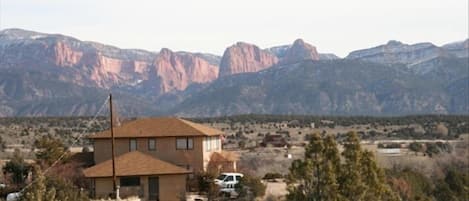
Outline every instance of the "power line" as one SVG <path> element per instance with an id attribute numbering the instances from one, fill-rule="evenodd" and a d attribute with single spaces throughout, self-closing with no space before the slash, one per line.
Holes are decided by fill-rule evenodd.
<path id="1" fill-rule="evenodd" d="M 97 112 L 94 116 L 91 121 L 88 122 L 87 129 L 83 130 L 76 138 L 71 144 L 70 146 L 74 146 L 89 130 L 91 126 L 91 124 L 95 122 L 97 118 L 105 107 L 110 97 L 108 96 Z M 42 172 L 42 175 L 44 175 L 53 167 L 67 155 L 67 152 L 64 152 L 59 158 L 50 165 L 47 169 Z M 37 182 L 37 179 L 35 179 L 28 184 L 22 189 L 18 192 L 21 194 L 29 187 L 36 182 Z M 97 121 L 98 123 L 99 125 L 99 121 Z"/>

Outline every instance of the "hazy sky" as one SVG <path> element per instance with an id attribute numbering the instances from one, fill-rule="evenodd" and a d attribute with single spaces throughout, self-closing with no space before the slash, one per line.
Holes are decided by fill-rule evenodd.
<path id="1" fill-rule="evenodd" d="M 90 40 L 125 48 L 136 48 L 157 51 L 163 47 L 167 47 L 171 49 L 214 53 L 221 55 L 226 47 L 238 41 L 243 41 L 256 44 L 262 48 L 291 43 L 297 38 L 301 38 L 317 47 L 320 52 L 332 52 L 345 57 L 350 51 L 378 45 L 393 39 L 409 43 L 429 41 L 439 45 L 468 38 L 468 0 L 363 0 L 359 1 L 345 0 L 325 0 L 321 1 L 307 0 L 170 0 L 163 1 L 153 0 L 135 0 L 0 0 L 0 28 L 20 28 L 49 33 L 59 33 L 72 36 L 82 40 Z"/>

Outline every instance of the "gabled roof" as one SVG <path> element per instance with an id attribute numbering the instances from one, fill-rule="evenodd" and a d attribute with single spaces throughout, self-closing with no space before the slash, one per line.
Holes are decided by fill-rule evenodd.
<path id="1" fill-rule="evenodd" d="M 118 127 L 114 127 L 114 134 L 115 138 L 127 138 L 150 137 L 171 137 L 194 136 L 214 136 L 224 134 L 220 130 L 192 122 L 183 119 L 172 117 L 159 117 L 157 118 L 144 118 L 135 120 Z M 88 138 L 111 138 L 110 130 L 108 130 L 89 136 Z"/>
<path id="2" fill-rule="evenodd" d="M 115 162 L 115 166 L 116 176 L 131 176 L 154 175 L 181 174 L 186 174 L 191 172 L 184 168 L 174 165 L 138 151 L 133 151 L 120 156 L 116 157 Z M 100 177 L 112 177 L 112 161 L 111 159 L 88 168 L 83 171 L 84 175 L 89 178 Z"/>

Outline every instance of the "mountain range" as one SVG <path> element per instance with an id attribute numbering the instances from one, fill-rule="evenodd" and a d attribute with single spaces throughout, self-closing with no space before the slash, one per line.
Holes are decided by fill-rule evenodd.
<path id="1" fill-rule="evenodd" d="M 63 116 L 92 115 L 97 112 L 108 94 L 112 91 L 118 111 L 129 116 L 146 115 L 212 116 L 252 113 L 286 114 L 347 115 L 396 115 L 419 114 L 469 114 L 469 39 L 440 46 L 430 43 L 406 44 L 393 40 L 379 46 L 351 52 L 347 57 L 341 58 L 331 53 L 322 53 L 314 46 L 300 39 L 295 40 L 292 44 L 266 48 L 243 42 L 238 42 L 228 47 L 222 56 L 210 54 L 175 51 L 165 48 L 157 52 L 134 49 L 123 49 L 94 42 L 84 41 L 58 34 L 48 34 L 18 29 L 0 30 L 0 116 Z"/>

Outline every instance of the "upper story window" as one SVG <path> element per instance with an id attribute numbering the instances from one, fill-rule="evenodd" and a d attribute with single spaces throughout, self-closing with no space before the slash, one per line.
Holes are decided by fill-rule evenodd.
<path id="1" fill-rule="evenodd" d="M 183 137 L 179 138 L 176 138 L 176 149 L 181 150 L 186 150 L 193 149 L 193 138 L 189 137 Z"/>
<path id="2" fill-rule="evenodd" d="M 206 151 L 211 151 L 212 147 L 211 149 L 211 137 L 206 137 L 205 140 Z"/>
<path id="3" fill-rule="evenodd" d="M 155 138 L 152 138 L 148 139 L 148 149 L 149 151 L 153 151 L 156 150 L 156 140 Z"/>
<path id="4" fill-rule="evenodd" d="M 220 140 L 218 136 L 212 136 L 210 137 L 206 137 L 204 141 L 205 143 L 205 147 L 206 151 L 209 151 L 216 150 L 220 149 Z"/>
<path id="5" fill-rule="evenodd" d="M 215 136 L 213 137 L 214 141 L 214 149 L 219 150 L 220 148 L 220 138 L 217 136 Z"/>
<path id="6" fill-rule="evenodd" d="M 137 139 L 133 138 L 132 138 L 130 139 L 129 140 L 129 151 L 133 151 L 137 150 Z"/>

